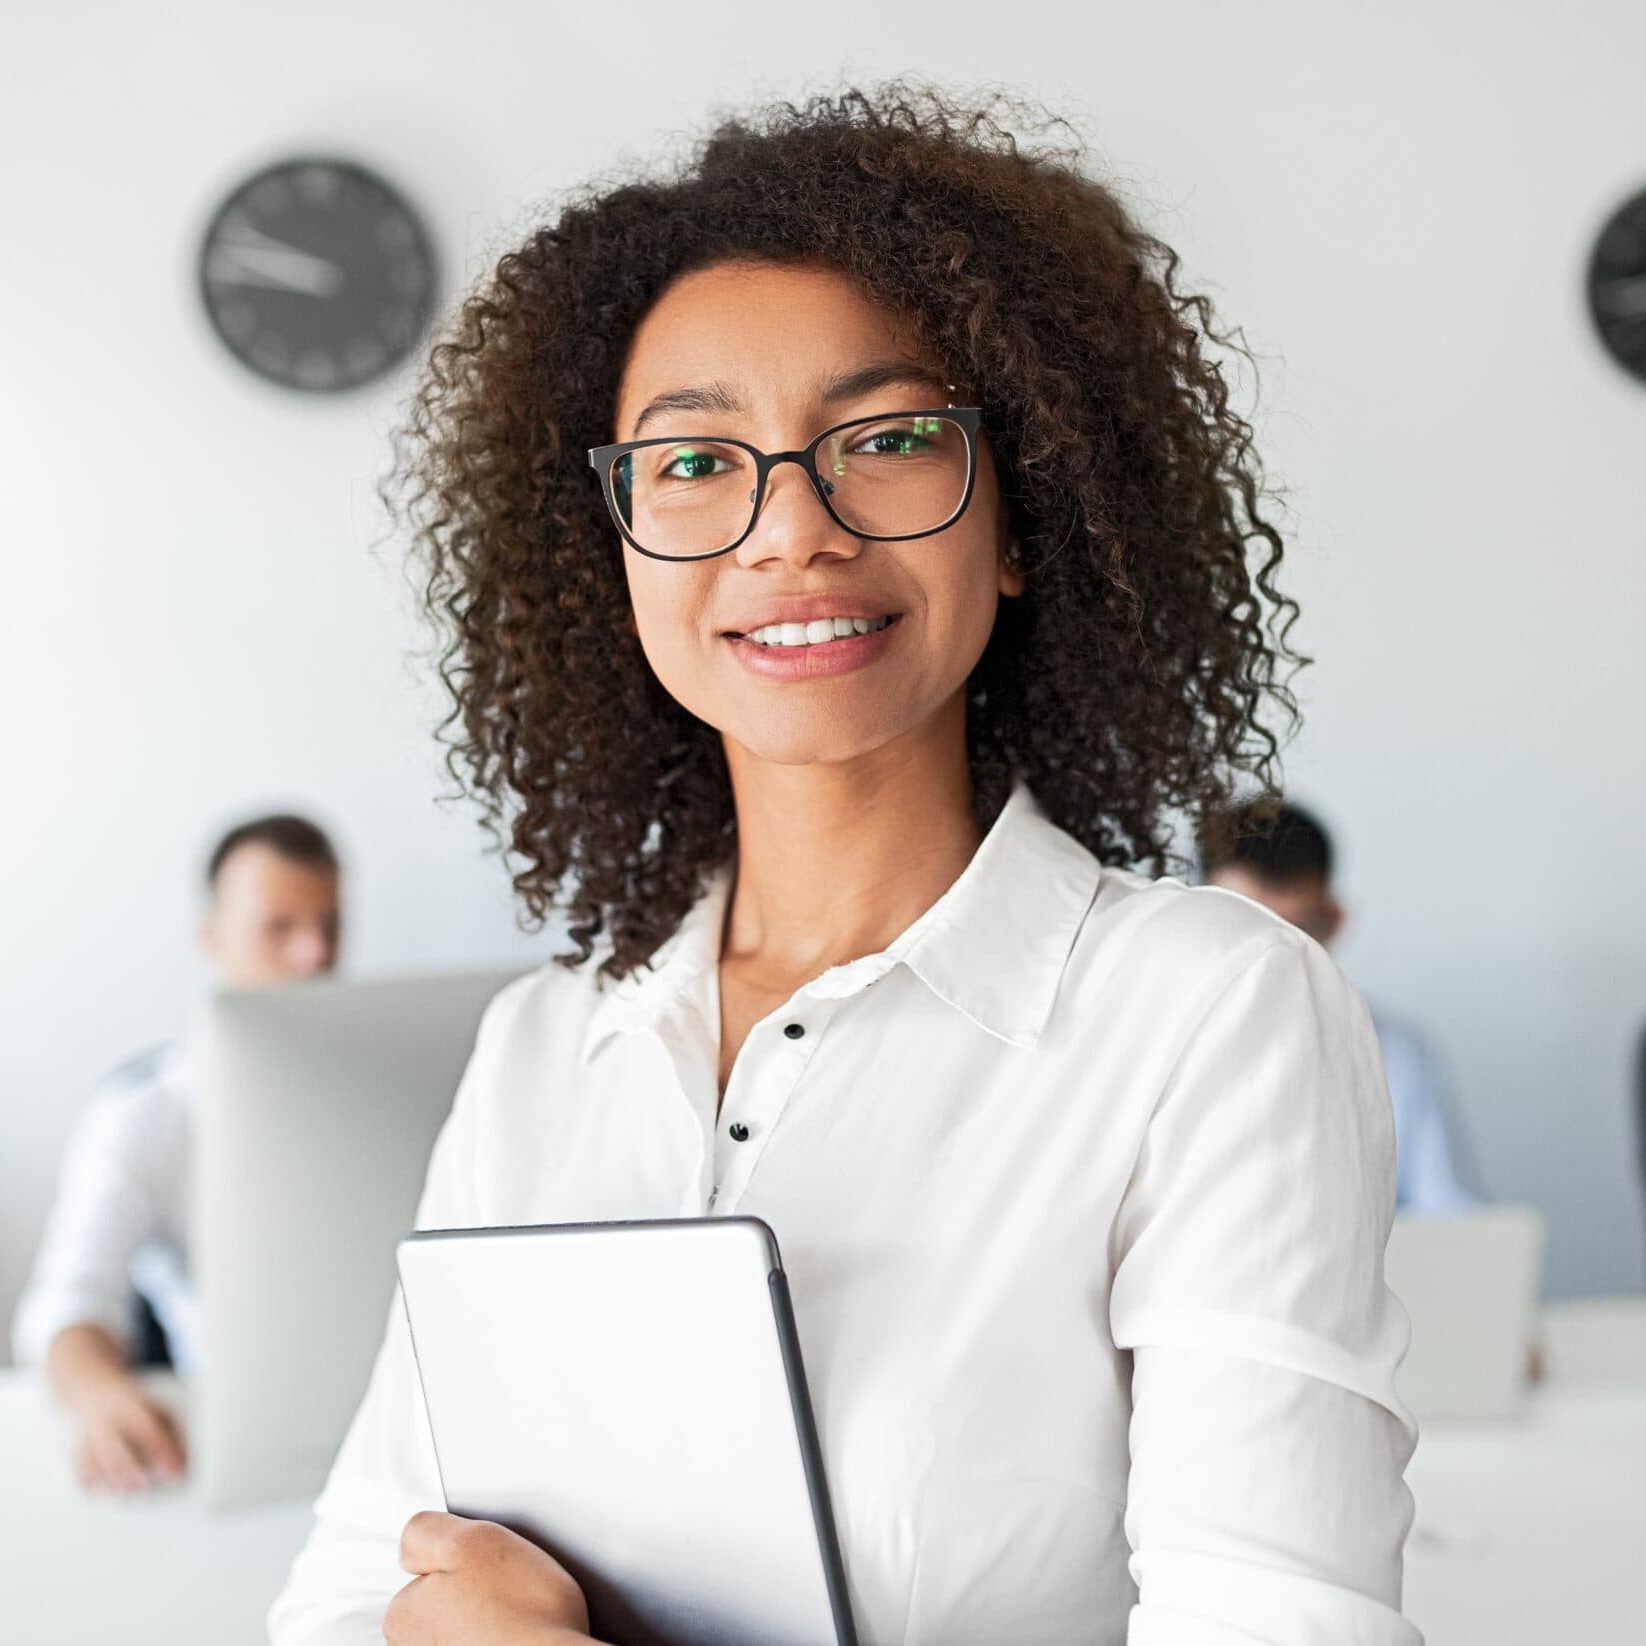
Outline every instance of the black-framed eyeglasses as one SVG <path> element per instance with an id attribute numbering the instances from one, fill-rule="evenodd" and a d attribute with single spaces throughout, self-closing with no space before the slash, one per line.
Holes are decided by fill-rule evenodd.
<path id="1" fill-rule="evenodd" d="M 787 461 L 799 464 L 831 519 L 856 537 L 877 541 L 903 541 L 935 534 L 957 521 L 968 506 L 974 486 L 981 408 L 944 406 L 859 417 L 827 428 L 801 450 L 767 453 L 746 442 L 723 436 L 665 436 L 599 446 L 588 451 L 613 519 L 625 541 L 639 553 L 662 560 L 702 560 L 732 552 L 748 537 L 758 518 L 770 472 Z"/>

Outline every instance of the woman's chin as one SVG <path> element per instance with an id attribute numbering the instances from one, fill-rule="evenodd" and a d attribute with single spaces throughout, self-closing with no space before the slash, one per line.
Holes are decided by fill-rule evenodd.
<path id="1" fill-rule="evenodd" d="M 778 767 L 847 766 L 868 758 L 913 728 L 901 725 L 844 725 L 831 717 L 800 715 L 791 724 L 774 724 L 772 716 L 756 727 L 747 728 L 747 736 L 723 729 L 723 736 L 745 760 Z"/>

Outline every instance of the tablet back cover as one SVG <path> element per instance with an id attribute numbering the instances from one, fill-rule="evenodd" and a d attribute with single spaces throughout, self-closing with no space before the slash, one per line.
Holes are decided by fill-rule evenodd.
<path id="1" fill-rule="evenodd" d="M 510 1525 L 553 1553 L 583 1584 L 596 1637 L 625 1646 L 838 1646 L 853 1636 L 781 1266 L 771 1231 L 757 1219 L 725 1218 L 418 1233 L 398 1248 L 402 1287 L 449 1510 Z"/>

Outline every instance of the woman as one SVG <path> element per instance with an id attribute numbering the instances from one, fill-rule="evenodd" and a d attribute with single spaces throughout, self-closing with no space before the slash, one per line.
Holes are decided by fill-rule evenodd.
<path id="1" fill-rule="evenodd" d="M 749 1212 L 775 1226 L 789 1271 L 856 1617 L 865 1642 L 1413 1642 L 1398 1605 L 1412 1428 L 1391 1389 L 1405 1324 L 1381 1280 L 1394 1177 L 1389 1106 L 1365 1009 L 1318 946 L 1242 898 L 1130 871 L 1163 862 L 1172 817 L 1221 805 L 1244 774 L 1268 778 L 1291 607 L 1270 584 L 1281 544 L 1257 512 L 1258 468 L 1204 345 L 1207 307 L 1174 291 L 1174 260 L 1062 151 L 1021 149 L 989 112 L 895 86 L 722 125 L 680 175 L 589 195 L 501 263 L 434 354 L 403 460 L 461 727 L 455 753 L 510 835 L 524 904 L 539 917 L 563 899 L 576 952 L 512 985 L 493 1004 L 428 1173 L 421 1227 Z M 273 1623 L 275 1640 L 512 1643 L 587 1640 L 582 1595 L 554 1561 L 503 1529 L 444 1516 L 399 1307 Z"/>

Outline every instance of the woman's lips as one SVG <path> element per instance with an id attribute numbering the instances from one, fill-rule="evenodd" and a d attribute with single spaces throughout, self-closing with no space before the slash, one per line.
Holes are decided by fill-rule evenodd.
<path id="1" fill-rule="evenodd" d="M 863 668 L 882 655 L 898 632 L 899 619 L 894 616 L 887 626 L 876 631 L 800 646 L 765 645 L 738 634 L 724 636 L 739 662 L 752 673 L 767 679 L 788 681 L 830 678 Z"/>

